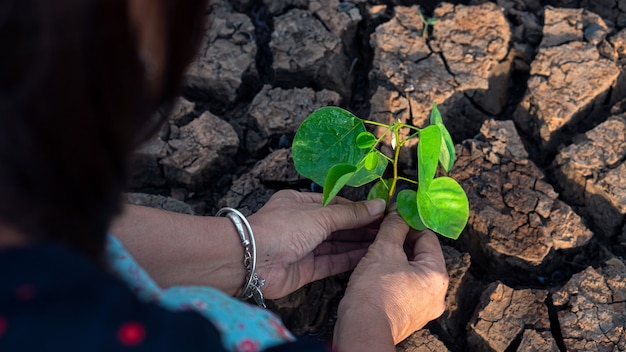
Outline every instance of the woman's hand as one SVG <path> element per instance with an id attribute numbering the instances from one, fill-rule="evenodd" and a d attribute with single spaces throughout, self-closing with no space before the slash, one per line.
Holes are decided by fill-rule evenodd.
<path id="1" fill-rule="evenodd" d="M 410 229 L 397 213 L 393 212 L 386 217 L 375 240 L 350 277 L 347 289 L 339 307 L 337 323 L 335 329 L 335 344 L 339 351 L 395 351 L 393 346 L 430 321 L 440 316 L 445 308 L 444 302 L 448 284 L 448 277 L 441 248 L 436 235 L 429 230 L 418 232 Z"/>
<path id="2" fill-rule="evenodd" d="M 365 227 L 380 219 L 384 213 L 385 202 L 380 200 L 353 202 L 338 197 L 328 206 L 322 207 L 321 193 L 302 193 L 290 190 L 278 191 L 259 211 L 248 218 L 256 238 L 257 250 L 257 274 L 266 281 L 261 290 L 266 298 L 281 298 L 310 282 L 353 269 L 366 252 L 377 232 L 376 228 Z"/>
<path id="3" fill-rule="evenodd" d="M 257 248 L 257 272 L 260 278 L 267 280 L 261 290 L 266 298 L 279 298 L 312 281 L 353 269 L 363 255 L 377 233 L 375 228 L 365 228 L 369 224 L 379 222 L 384 213 L 385 203 L 381 200 L 353 202 L 337 197 L 333 204 L 321 207 L 321 194 L 286 190 L 277 192 L 259 212 L 248 217 L 255 236 Z M 167 287 L 178 285 L 203 285 L 215 287 L 231 295 L 241 291 L 246 275 L 241 241 L 231 221 L 224 217 L 191 216 L 147 207 L 129 205 L 113 225 L 111 231 L 160 286 Z"/>

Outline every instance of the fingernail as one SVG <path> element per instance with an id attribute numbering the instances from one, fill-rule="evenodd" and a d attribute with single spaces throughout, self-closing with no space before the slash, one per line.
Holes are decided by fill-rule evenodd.
<path id="1" fill-rule="evenodd" d="M 370 215 L 373 216 L 377 216 L 381 214 L 385 211 L 386 204 L 385 200 L 378 198 L 376 199 L 370 200 L 366 202 L 366 206 Z"/>

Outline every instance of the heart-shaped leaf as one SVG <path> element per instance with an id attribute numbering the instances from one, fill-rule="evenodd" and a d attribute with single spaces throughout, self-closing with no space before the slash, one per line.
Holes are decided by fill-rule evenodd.
<path id="1" fill-rule="evenodd" d="M 439 160 L 441 164 L 443 169 L 447 172 L 449 172 L 453 165 L 455 161 L 456 154 L 455 147 L 449 132 L 445 126 L 442 123 L 435 125 L 439 127 L 441 133 L 442 141 L 440 149 Z"/>
<path id="2" fill-rule="evenodd" d="M 376 143 L 376 138 L 372 133 L 368 132 L 361 132 L 358 136 L 357 134 L 356 143 L 357 147 L 361 149 L 371 149 Z"/>
<path id="3" fill-rule="evenodd" d="M 427 189 L 434 177 L 436 172 L 439 158 L 442 140 L 441 133 L 439 127 L 435 125 L 431 125 L 421 130 L 419 134 L 419 142 L 417 150 L 418 166 L 418 180 L 420 189 Z"/>
<path id="4" fill-rule="evenodd" d="M 354 175 L 356 168 L 354 165 L 346 164 L 337 164 L 332 167 L 328 173 L 323 189 L 323 206 L 325 206 L 329 203 Z"/>
<path id="5" fill-rule="evenodd" d="M 372 170 L 368 170 L 365 166 L 365 160 L 358 164 L 354 175 L 346 185 L 354 187 L 359 187 L 368 183 L 382 176 L 388 164 L 388 160 L 380 152 L 375 151 L 373 152 L 376 162 L 376 166 Z"/>
<path id="6" fill-rule="evenodd" d="M 433 105 L 430 116 L 430 124 L 435 125 L 439 127 L 442 140 L 439 156 L 439 160 L 441 164 L 443 169 L 447 172 L 451 169 L 455 160 L 455 153 L 454 144 L 451 137 L 449 132 L 445 126 L 440 112 L 436 103 L 433 103 Z"/>
<path id="7" fill-rule="evenodd" d="M 443 124 L 443 120 L 440 112 L 438 109 L 437 103 L 433 103 L 430 116 L 430 124 L 432 125 L 441 124 L 439 123 Z"/>
<path id="8" fill-rule="evenodd" d="M 355 166 L 362 161 L 367 151 L 357 147 L 355 142 L 358 135 L 366 131 L 362 121 L 351 113 L 338 107 L 329 106 L 321 108 L 313 112 L 300 126 L 294 138 L 292 145 L 292 152 L 295 168 L 299 174 L 312 180 L 317 184 L 324 185 L 327 175 L 332 167 L 337 164 L 350 164 Z"/>
<path id="9" fill-rule="evenodd" d="M 406 189 L 399 192 L 397 196 L 396 204 L 398 212 L 402 218 L 406 221 L 408 225 L 414 229 L 419 230 L 424 230 L 426 227 L 422 221 L 420 217 L 417 205 L 417 192 L 410 190 Z"/>
<path id="10" fill-rule="evenodd" d="M 420 218 L 427 227 L 436 232 L 446 237 L 453 239 L 457 239 L 466 225 L 469 217 L 469 205 L 467 197 L 463 189 L 454 179 L 445 176 L 434 179 L 427 190 L 422 190 L 422 186 L 418 188 L 417 197 L 417 206 Z"/>
<path id="11" fill-rule="evenodd" d="M 393 179 L 386 179 L 384 180 L 380 180 L 374 184 L 368 193 L 367 198 L 369 200 L 378 198 L 383 199 L 389 204 L 389 192 Z"/>
<path id="12" fill-rule="evenodd" d="M 365 156 L 364 163 L 364 167 L 369 171 L 371 171 L 375 169 L 378 163 L 378 153 L 377 151 L 373 151 L 369 153 Z"/>

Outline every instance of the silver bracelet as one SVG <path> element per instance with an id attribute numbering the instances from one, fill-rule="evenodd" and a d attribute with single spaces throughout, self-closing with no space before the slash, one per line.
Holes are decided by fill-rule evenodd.
<path id="1" fill-rule="evenodd" d="M 266 308 L 264 298 L 260 288 L 265 284 L 265 280 L 259 278 L 256 272 L 256 246 L 254 236 L 250 224 L 243 214 L 234 208 L 224 207 L 217 212 L 216 216 L 224 216 L 229 218 L 233 223 L 240 237 L 244 251 L 244 265 L 247 271 L 247 274 L 240 298 L 248 300 L 252 298 L 258 306 Z"/>

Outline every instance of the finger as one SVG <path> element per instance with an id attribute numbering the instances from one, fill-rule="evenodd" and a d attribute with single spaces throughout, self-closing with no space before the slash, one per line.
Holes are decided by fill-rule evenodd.
<path id="1" fill-rule="evenodd" d="M 445 268 L 445 261 L 439 240 L 436 234 L 427 229 L 422 231 L 415 231 L 410 234 L 411 240 L 409 241 L 413 243 L 413 261 L 419 261 L 426 258 L 430 260 L 434 260 L 441 263 Z"/>
<path id="2" fill-rule="evenodd" d="M 313 192 L 301 192 L 294 190 L 280 190 L 271 197 L 276 199 L 285 198 L 292 199 L 294 198 L 301 202 L 305 203 L 309 203 L 322 204 L 323 196 L 321 193 Z M 349 204 L 355 202 L 340 196 L 336 196 L 330 201 L 329 205 L 336 204 Z"/>
<path id="3" fill-rule="evenodd" d="M 364 228 L 344 230 L 338 231 L 333 233 L 328 237 L 326 241 L 353 241 L 360 242 L 365 241 L 369 242 L 373 241 L 376 236 L 378 232 L 378 228 L 372 228 L 364 227 Z"/>
<path id="4" fill-rule="evenodd" d="M 322 195 L 321 193 L 311 192 L 296 192 L 295 196 L 296 195 L 299 201 L 303 202 L 308 203 L 322 204 Z"/>
<path id="5" fill-rule="evenodd" d="M 402 248 L 404 244 L 406 238 L 409 231 L 409 227 L 406 222 L 402 219 L 398 213 L 394 211 L 388 214 L 383 221 L 380 226 L 379 232 L 374 241 L 374 243 L 381 242 L 389 242 L 399 246 Z"/>
<path id="6" fill-rule="evenodd" d="M 314 271 L 311 280 L 311 282 L 352 270 L 354 269 L 363 256 L 367 253 L 367 249 L 363 248 L 339 254 L 327 255 L 316 257 L 314 264 Z"/>
<path id="7" fill-rule="evenodd" d="M 319 220 L 325 223 L 321 224 L 331 233 L 341 230 L 352 229 L 364 226 L 383 216 L 386 204 L 384 200 L 379 199 L 365 201 L 333 204 L 320 209 L 322 216 Z"/>
<path id="8" fill-rule="evenodd" d="M 343 197 L 337 196 L 331 200 L 329 204 L 347 204 L 354 203 L 354 201 L 352 201 Z"/>
<path id="9" fill-rule="evenodd" d="M 372 242 L 347 242 L 331 241 L 327 241 L 329 242 L 324 242 L 317 247 L 313 252 L 315 256 L 327 255 L 332 254 L 339 254 L 359 249 L 367 249 Z"/>

